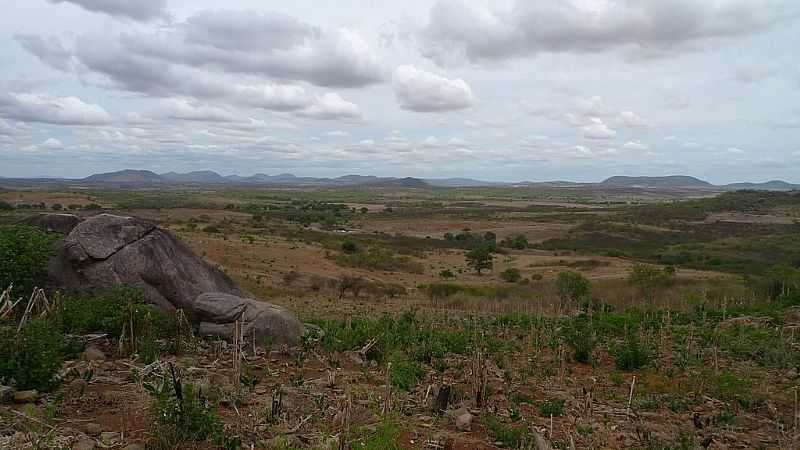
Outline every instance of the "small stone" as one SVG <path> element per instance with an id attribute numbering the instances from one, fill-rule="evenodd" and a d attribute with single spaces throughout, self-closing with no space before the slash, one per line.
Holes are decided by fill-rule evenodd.
<path id="1" fill-rule="evenodd" d="M 88 423 L 85 427 L 85 432 L 90 435 L 93 436 L 99 436 L 102 431 L 102 429 L 100 425 L 96 423 Z"/>
<path id="2" fill-rule="evenodd" d="M 17 391 L 14 395 L 14 403 L 29 403 L 36 402 L 39 396 L 38 391 L 34 390 L 29 390 L 25 391 Z"/>
<path id="3" fill-rule="evenodd" d="M 83 360 L 88 361 L 105 361 L 106 357 L 105 353 L 94 345 L 89 345 L 84 351 L 82 356 Z"/>
<path id="4" fill-rule="evenodd" d="M 120 440 L 120 433 L 114 432 L 104 432 L 100 434 L 100 439 L 104 446 L 112 446 L 117 444 Z"/>
<path id="5" fill-rule="evenodd" d="M 79 441 L 72 446 L 72 450 L 93 450 L 96 448 L 96 444 L 94 440 L 88 439 L 84 439 Z"/>
<path id="6" fill-rule="evenodd" d="M 471 431 L 471 425 L 473 418 L 472 414 L 468 413 L 460 414 L 456 419 L 456 428 L 460 431 Z"/>
<path id="7" fill-rule="evenodd" d="M 14 399 L 14 394 L 15 392 L 13 388 L 5 386 L 0 385 L 0 404 L 5 403 L 11 403 Z"/>

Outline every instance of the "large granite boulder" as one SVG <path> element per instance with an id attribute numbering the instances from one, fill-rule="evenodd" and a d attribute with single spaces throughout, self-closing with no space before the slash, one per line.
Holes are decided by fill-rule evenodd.
<path id="1" fill-rule="evenodd" d="M 65 235 L 69 234 L 81 221 L 80 217 L 70 214 L 42 213 L 28 217 L 18 222 L 19 224 L 33 226 L 48 232 L 53 232 Z"/>
<path id="2" fill-rule="evenodd" d="M 195 324 L 229 324 L 237 319 L 232 315 L 244 313 L 248 333 L 264 337 L 271 336 L 275 341 L 296 342 L 304 331 L 303 327 L 292 314 L 281 308 L 257 301 L 220 270 L 195 255 L 187 245 L 167 231 L 141 219 L 103 214 L 82 221 L 58 245 L 56 255 L 49 263 L 49 277 L 54 285 L 71 293 L 86 294 L 100 294 L 122 284 L 141 289 L 146 300 L 166 314 L 182 308 Z M 227 338 L 231 336 L 218 330 L 215 335 Z M 215 293 L 209 296 L 201 296 L 205 293 Z"/>
<path id="3" fill-rule="evenodd" d="M 192 304 L 190 313 L 199 321 L 199 335 L 204 336 L 211 336 L 229 339 L 233 336 L 235 323 L 238 319 L 242 321 L 242 331 L 245 341 L 250 342 L 254 339 L 258 345 L 263 345 L 267 341 L 279 344 L 297 344 L 305 331 L 305 327 L 297 319 L 294 315 L 285 308 L 248 298 L 243 298 L 223 293 L 203 293 L 198 296 Z"/>

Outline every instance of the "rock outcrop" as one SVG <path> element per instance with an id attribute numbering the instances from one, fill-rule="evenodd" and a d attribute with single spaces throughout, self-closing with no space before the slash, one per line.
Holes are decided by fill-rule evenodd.
<path id="1" fill-rule="evenodd" d="M 103 214 L 82 221 L 59 243 L 56 254 L 49 264 L 49 276 L 52 284 L 70 293 L 85 294 L 100 294 L 120 285 L 132 286 L 141 290 L 146 300 L 166 314 L 182 308 L 195 324 L 214 324 L 218 326 L 212 334 L 227 338 L 231 336 L 232 326 L 226 327 L 236 320 L 235 314 L 248 310 L 245 320 L 248 333 L 288 343 L 297 342 L 305 329 L 291 313 L 281 308 L 253 299 L 222 271 L 195 255 L 187 245 L 167 231 L 141 219 Z"/>
<path id="2" fill-rule="evenodd" d="M 77 216 L 70 214 L 42 213 L 28 217 L 17 223 L 36 227 L 48 232 L 53 232 L 68 235 L 82 220 Z"/>
<path id="3" fill-rule="evenodd" d="M 213 336 L 227 339 L 233 335 L 234 325 L 237 320 L 242 320 L 242 333 L 245 340 L 249 342 L 255 339 L 257 345 L 263 345 L 266 341 L 278 344 L 297 344 L 305 329 L 292 313 L 282 307 L 247 298 L 243 298 L 223 293 L 203 293 L 196 298 L 192 304 L 191 314 L 199 321 L 199 332 L 201 336 Z"/>

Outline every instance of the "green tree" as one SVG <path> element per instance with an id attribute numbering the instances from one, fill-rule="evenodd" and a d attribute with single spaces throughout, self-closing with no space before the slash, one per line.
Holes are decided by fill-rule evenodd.
<path id="1" fill-rule="evenodd" d="M 572 305 L 575 306 L 589 293 L 590 283 L 582 274 L 574 272 L 562 272 L 557 275 L 556 284 L 562 308 Z"/>
<path id="2" fill-rule="evenodd" d="M 660 290 L 672 284 L 674 281 L 676 273 L 673 266 L 668 266 L 662 269 L 652 266 L 641 264 L 636 264 L 631 267 L 628 277 L 628 282 L 639 290 L 643 298 L 648 302 L 652 303 Z"/>
<path id="3" fill-rule="evenodd" d="M 341 245 L 341 248 L 343 252 L 350 254 L 352 254 L 357 253 L 359 249 L 357 244 L 353 241 L 349 240 L 345 240 Z"/>
<path id="4" fill-rule="evenodd" d="M 4 201 L 0 201 L 0 211 L 4 211 L 13 210 L 14 208 L 12 205 Z"/>
<path id="5" fill-rule="evenodd" d="M 776 298 L 788 295 L 800 288 L 800 268 L 795 268 L 788 264 L 781 264 L 772 267 L 766 272 L 765 276 L 768 293 L 771 298 Z"/>
<path id="6" fill-rule="evenodd" d="M 483 245 L 478 245 L 466 254 L 467 266 L 476 271 L 478 275 L 481 275 L 484 270 L 491 270 L 493 267 L 493 257 L 490 247 Z"/>
<path id="7" fill-rule="evenodd" d="M 44 281 L 47 263 L 54 250 L 54 246 L 57 236 L 44 232 L 37 228 L 23 225 L 5 225 L 0 227 L 0 289 L 4 289 L 13 283 L 17 294 L 22 295 L 29 294 L 35 286 L 40 285 Z"/>
<path id="8" fill-rule="evenodd" d="M 505 281 L 511 283 L 519 282 L 521 278 L 521 274 L 518 268 L 510 268 L 500 273 L 500 277 Z"/>
<path id="9" fill-rule="evenodd" d="M 529 244 L 529 242 L 526 236 L 522 234 L 518 234 L 510 238 L 505 241 L 505 245 L 513 249 L 519 250 L 523 250 L 527 248 Z"/>

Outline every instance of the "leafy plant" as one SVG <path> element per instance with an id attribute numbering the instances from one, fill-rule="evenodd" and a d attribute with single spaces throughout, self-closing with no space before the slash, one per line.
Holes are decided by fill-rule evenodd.
<path id="1" fill-rule="evenodd" d="M 29 295 L 33 288 L 41 285 L 46 274 L 47 263 L 54 250 L 54 244 L 58 237 L 54 234 L 44 232 L 37 228 L 23 225 L 0 225 L 0 289 L 4 289 L 13 283 L 15 287 L 15 291 L 21 295 Z"/>
<path id="2" fill-rule="evenodd" d="M 157 448 L 162 449 L 178 448 L 190 443 L 202 442 L 210 440 L 219 448 L 235 449 L 240 447 L 237 439 L 228 438 L 225 434 L 223 424 L 214 407 L 207 406 L 210 402 L 207 397 L 208 393 L 204 393 L 191 384 L 183 384 L 173 373 L 172 381 L 166 378 L 157 383 L 147 383 L 143 386 L 149 391 L 152 397 L 151 413 L 154 421 L 156 442 Z"/>
<path id="3" fill-rule="evenodd" d="M 522 277 L 519 269 L 515 268 L 510 268 L 500 273 L 500 278 L 507 282 L 512 283 L 519 282 Z"/>
<path id="4" fill-rule="evenodd" d="M 628 371 L 641 369 L 650 362 L 650 353 L 646 346 L 639 340 L 635 333 L 630 333 L 622 344 L 613 351 L 616 366 L 618 369 Z"/>
<path id="5" fill-rule="evenodd" d="M 12 380 L 18 389 L 35 389 L 41 391 L 48 391 L 57 385 L 56 374 L 63 364 L 65 347 L 64 338 L 51 323 L 43 319 L 35 319 L 26 323 L 18 335 L 13 329 L 5 328 L 0 328 L 0 378 L 9 384 Z"/>
<path id="6" fill-rule="evenodd" d="M 558 400 L 552 400 L 541 404 L 539 408 L 539 412 L 540 416 L 545 417 L 559 417 L 564 415 L 564 411 L 565 401 L 560 399 Z"/>
<path id="7" fill-rule="evenodd" d="M 588 280 L 581 274 L 574 272 L 562 272 L 557 275 L 556 284 L 562 307 L 568 304 L 576 304 L 588 294 L 590 285 Z"/>

